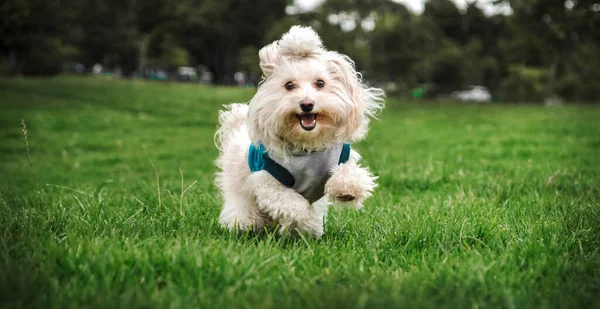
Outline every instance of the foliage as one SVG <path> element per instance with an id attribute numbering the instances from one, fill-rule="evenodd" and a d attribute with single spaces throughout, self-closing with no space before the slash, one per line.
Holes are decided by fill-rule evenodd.
<path id="1" fill-rule="evenodd" d="M 166 34 L 155 40 L 153 54 L 158 55 L 150 58 L 148 66 L 162 68 L 170 68 L 172 69 L 177 67 L 190 65 L 190 58 L 187 50 L 179 46 L 171 34 Z"/>
<path id="2" fill-rule="evenodd" d="M 262 75 L 257 57 L 258 53 L 258 49 L 253 46 L 247 46 L 239 50 L 239 68 L 241 71 L 256 75 L 257 77 Z"/>
<path id="3" fill-rule="evenodd" d="M 74 22 L 76 15 L 71 9 L 63 8 L 59 1 L 11 0 L 7 0 L 0 5 L 0 53 L 5 56 L 11 72 L 18 72 L 29 75 L 54 75 L 60 72 L 62 64 L 61 50 L 65 47 L 72 30 L 68 25 Z"/>
<path id="4" fill-rule="evenodd" d="M 510 74 L 503 80 L 500 91 L 502 96 L 512 101 L 521 102 L 529 102 L 534 101 L 538 98 L 542 97 L 545 89 L 546 82 L 548 78 L 548 72 L 535 68 L 517 65 L 510 68 Z"/>
<path id="5" fill-rule="evenodd" d="M 388 0 L 326 0 L 313 10 L 306 12 L 295 9 L 294 1 L 186 0 L 177 1 L 161 0 L 138 1 L 134 0 L 7 0 L 0 8 L 0 68 L 22 75 L 57 74 L 63 62 L 80 62 L 88 68 L 98 62 L 110 70 L 118 68 L 128 76 L 134 73 L 143 74 L 149 69 L 159 67 L 171 70 L 180 65 L 208 67 L 217 83 L 232 83 L 234 72 L 243 71 L 257 78 L 258 58 L 250 53 L 277 39 L 294 24 L 310 25 L 317 30 L 329 49 L 341 51 L 353 58 L 366 80 L 374 84 L 386 85 L 404 95 L 426 83 L 446 94 L 470 85 L 484 85 L 504 102 L 522 98 L 538 102 L 557 95 L 569 100 L 594 102 L 599 96 L 598 78 L 599 64 L 592 60 L 589 66 L 580 67 L 600 52 L 600 4 L 592 0 L 495 0 L 499 4 L 509 4 L 513 12 L 509 15 L 486 15 L 482 9 L 482 1 L 472 1 L 460 10 L 452 0 L 427 0 L 422 15 L 412 14 L 403 4 Z M 547 72 L 542 88 L 514 84 L 520 82 L 518 67 Z M 512 87 L 529 93 L 509 93 Z"/>
<path id="6" fill-rule="evenodd" d="M 565 62 L 563 74 L 560 79 L 556 80 L 552 86 L 560 96 L 580 101 L 585 101 L 598 96 L 598 90 L 600 83 L 600 59 L 598 56 L 598 49 L 596 44 L 589 43 L 578 44 L 574 49 L 570 57 Z"/>

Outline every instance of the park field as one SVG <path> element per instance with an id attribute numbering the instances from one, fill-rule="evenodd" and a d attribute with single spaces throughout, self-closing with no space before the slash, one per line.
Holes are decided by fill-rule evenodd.
<path id="1" fill-rule="evenodd" d="M 319 240 L 278 235 L 274 230 L 259 234 L 233 234 L 221 229 L 217 221 L 221 199 L 213 183 L 217 151 L 213 143 L 218 109 L 225 103 L 249 101 L 255 90 L 249 89 L 63 76 L 50 79 L 0 79 L 0 308 L 470 308 L 599 308 L 600 282 L 600 105 L 569 105 L 557 106 L 404 102 L 390 97 L 379 121 L 374 121 L 367 140 L 354 144 L 378 178 L 379 188 L 361 211 L 339 208 L 330 210 L 325 235 Z M 30 164 L 22 130 L 22 119 L 26 124 Z"/>

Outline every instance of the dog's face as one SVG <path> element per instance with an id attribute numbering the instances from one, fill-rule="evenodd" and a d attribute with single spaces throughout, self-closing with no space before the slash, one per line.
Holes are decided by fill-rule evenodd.
<path id="1" fill-rule="evenodd" d="M 261 66 L 265 78 L 250 103 L 249 116 L 249 131 L 253 142 L 262 142 L 269 151 L 284 156 L 295 151 L 313 151 L 326 148 L 336 142 L 360 140 L 366 135 L 369 120 L 368 116 L 373 116 L 382 106 L 383 91 L 366 87 L 361 83 L 359 75 L 355 72 L 353 63 L 348 57 L 324 49 L 316 33 L 311 28 L 293 27 L 283 38 L 265 47 L 259 53 Z"/>
<path id="2" fill-rule="evenodd" d="M 274 139 L 284 142 L 296 150 L 308 149 L 315 150 L 349 137 L 360 125 L 362 113 L 356 103 L 352 99 L 346 88 L 328 68 L 329 64 L 320 57 L 297 59 L 286 59 L 281 61 L 276 69 L 261 85 L 257 94 L 251 103 L 252 122 L 258 130 L 257 137 L 264 143 Z"/>

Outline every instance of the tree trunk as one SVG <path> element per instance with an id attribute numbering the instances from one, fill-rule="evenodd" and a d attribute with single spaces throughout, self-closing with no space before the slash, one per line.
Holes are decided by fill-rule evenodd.
<path id="1" fill-rule="evenodd" d="M 561 54 L 563 53 L 560 53 L 556 56 L 555 56 L 550 67 L 550 70 L 548 79 L 546 83 L 544 93 L 544 97 L 543 99 L 544 101 L 554 96 L 554 93 L 552 87 L 553 84 L 556 79 L 558 70 L 561 60 Z"/>
<path id="2" fill-rule="evenodd" d="M 139 46 L 138 65 L 137 69 L 138 73 L 144 76 L 147 67 L 148 59 L 148 51 L 150 40 L 151 35 L 146 35 L 141 38 Z"/>
<path id="3" fill-rule="evenodd" d="M 16 75 L 20 73 L 18 67 L 17 59 L 16 54 L 16 52 L 13 48 L 9 53 L 8 60 L 8 64 L 9 74 L 12 75 Z"/>

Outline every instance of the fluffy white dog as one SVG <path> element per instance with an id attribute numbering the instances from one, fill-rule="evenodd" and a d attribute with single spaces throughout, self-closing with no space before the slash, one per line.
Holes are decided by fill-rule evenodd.
<path id="1" fill-rule="evenodd" d="M 366 87 L 361 80 L 361 75 L 355 71 L 354 63 L 349 57 L 324 48 L 319 37 L 312 28 L 294 26 L 278 41 L 266 46 L 259 51 L 260 65 L 263 72 L 263 80 L 249 104 L 232 104 L 219 114 L 220 127 L 214 139 L 221 154 L 216 162 L 221 171 L 216 174 L 216 183 L 223 195 L 224 201 L 219 223 L 231 230 L 259 230 L 274 223 L 279 223 L 281 233 L 292 231 L 308 233 L 316 237 L 322 236 L 324 222 L 330 202 L 341 203 L 359 209 L 365 200 L 372 195 L 376 179 L 367 168 L 359 166 L 360 155 L 349 147 L 347 143 L 361 140 L 366 136 L 370 118 L 383 108 L 383 90 Z"/>

